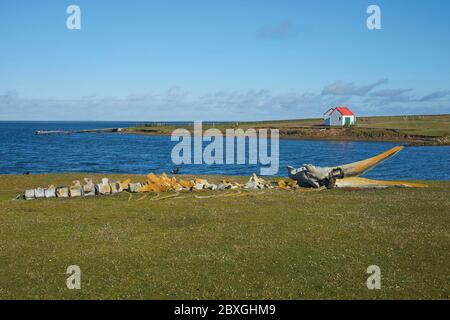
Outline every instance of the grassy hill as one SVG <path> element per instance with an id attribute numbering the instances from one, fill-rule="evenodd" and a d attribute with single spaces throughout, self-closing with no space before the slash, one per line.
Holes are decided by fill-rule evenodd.
<path id="1" fill-rule="evenodd" d="M 251 128 L 266 128 L 279 129 L 281 138 L 305 139 L 361 140 L 378 141 L 395 141 L 423 145 L 450 145 L 450 115 L 423 115 L 419 116 L 397 116 L 375 117 L 361 117 L 357 119 L 357 125 L 349 128 L 336 128 L 324 127 L 322 124 L 322 119 L 307 119 L 253 122 L 245 122 L 221 124 L 213 125 L 224 133 L 227 128 L 240 128 L 244 129 Z M 129 128 L 124 131 L 127 133 L 133 133 L 155 135 L 170 135 L 176 127 L 172 126 L 154 125 L 147 125 Z M 205 130 L 213 126 L 204 124 L 203 129 Z M 183 126 L 192 132 L 193 126 Z"/>
<path id="2" fill-rule="evenodd" d="M 448 263 L 450 259 L 450 182 L 429 182 L 430 187 L 424 189 L 352 190 L 331 190 L 312 192 L 273 190 L 236 197 L 195 198 L 195 195 L 213 195 L 218 193 L 189 193 L 180 198 L 152 201 L 151 196 L 140 200 L 141 194 L 130 199 L 128 194 L 90 198 L 23 200 L 13 200 L 16 195 L 29 187 L 69 184 L 75 179 L 91 176 L 98 180 L 102 176 L 89 174 L 54 174 L 23 176 L 0 175 L 0 299 L 99 299 L 141 299 L 145 298 L 164 299 L 297 299 L 326 298 L 349 299 L 448 299 L 450 278 Z M 66 267 L 76 264 L 82 269 L 81 290 L 67 290 L 66 285 Z M 382 271 L 382 289 L 371 291 L 366 288 L 367 266 L 377 264 Z M 145 180 L 143 176 L 131 176 L 134 181 Z M 111 175 L 110 178 L 123 179 L 125 175 Z M 221 177 L 206 177 L 211 181 L 218 181 Z"/>

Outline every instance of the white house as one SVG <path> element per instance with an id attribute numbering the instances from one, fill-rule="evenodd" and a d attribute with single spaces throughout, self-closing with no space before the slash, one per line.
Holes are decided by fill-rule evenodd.
<path id="1" fill-rule="evenodd" d="M 356 117 L 352 111 L 346 107 L 344 106 L 340 106 L 338 107 L 332 108 L 328 110 L 328 111 L 324 113 L 324 125 L 329 126 L 350 126 L 355 124 L 356 122 Z"/>

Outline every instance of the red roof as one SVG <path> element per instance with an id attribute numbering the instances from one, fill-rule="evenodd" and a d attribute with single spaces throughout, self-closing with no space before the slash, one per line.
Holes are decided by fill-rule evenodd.
<path id="1" fill-rule="evenodd" d="M 324 115 L 330 115 L 335 111 L 337 110 L 338 111 L 342 114 L 340 115 L 350 116 L 355 114 L 347 107 L 343 106 L 339 106 L 339 107 L 330 108 L 329 110 L 324 113 Z"/>
<path id="2" fill-rule="evenodd" d="M 338 107 L 336 107 L 335 110 L 339 111 L 342 115 L 349 116 L 355 115 L 354 114 L 351 110 L 346 107 L 342 106 Z"/>

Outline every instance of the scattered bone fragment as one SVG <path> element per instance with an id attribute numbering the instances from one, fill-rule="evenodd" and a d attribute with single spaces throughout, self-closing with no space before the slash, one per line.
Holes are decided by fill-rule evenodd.
<path id="1" fill-rule="evenodd" d="M 278 185 L 278 189 L 285 190 L 294 189 L 298 189 L 299 187 L 297 183 L 298 182 L 294 180 L 290 180 L 286 181 L 282 179 L 280 179 L 277 184 Z"/>
<path id="2" fill-rule="evenodd" d="M 247 189 L 257 189 L 258 186 L 257 185 L 254 181 L 249 181 L 245 184 L 244 188 Z"/>
<path id="3" fill-rule="evenodd" d="M 69 193 L 70 197 L 81 197 L 83 194 L 83 188 L 81 185 L 80 181 L 76 180 L 77 181 L 73 181 L 73 185 L 69 187 Z"/>
<path id="4" fill-rule="evenodd" d="M 194 188 L 197 190 L 207 189 L 209 186 L 208 181 L 204 179 L 198 179 L 194 180 Z"/>
<path id="5" fill-rule="evenodd" d="M 191 190 L 191 189 L 194 185 L 194 183 L 192 181 L 180 180 L 179 183 L 183 188 L 185 190 Z"/>
<path id="6" fill-rule="evenodd" d="M 226 182 L 223 182 L 219 184 L 218 187 L 219 190 L 226 190 L 230 188 L 232 186 Z"/>
<path id="7" fill-rule="evenodd" d="M 44 198 L 45 196 L 45 192 L 44 188 L 39 187 L 35 189 L 35 198 Z"/>
<path id="8" fill-rule="evenodd" d="M 210 190 L 217 190 L 218 188 L 216 184 L 210 184 L 209 187 Z"/>
<path id="9" fill-rule="evenodd" d="M 151 173 L 147 175 L 147 180 L 141 187 L 136 189 L 136 192 L 141 192 L 145 193 L 146 192 L 159 193 L 168 191 L 173 190 L 181 190 L 181 185 L 177 182 L 176 178 L 170 178 L 164 173 L 159 176 L 154 174 L 155 173 Z"/>
<path id="10" fill-rule="evenodd" d="M 290 181 L 289 179 L 288 185 L 290 188 L 297 189 L 299 188 L 299 186 L 297 182 L 297 181 L 291 179 Z"/>
<path id="11" fill-rule="evenodd" d="M 25 191 L 25 199 L 27 200 L 31 200 L 35 198 L 35 189 L 29 189 Z"/>
<path id="12" fill-rule="evenodd" d="M 164 173 L 158 176 L 151 172 L 147 177 L 147 181 L 141 187 L 136 189 L 137 192 L 141 192 L 143 193 L 147 192 L 158 193 L 169 191 L 174 191 L 176 192 L 194 190 L 202 190 L 209 189 L 210 185 L 207 180 L 203 179 L 199 179 L 188 181 L 182 180 L 178 181 L 175 177 L 170 178 Z"/>
<path id="13" fill-rule="evenodd" d="M 111 188 L 109 184 L 109 179 L 107 178 L 103 178 L 101 183 L 97 184 L 96 187 L 96 193 L 99 195 L 107 195 L 111 193 Z"/>
<path id="14" fill-rule="evenodd" d="M 204 185 L 199 183 L 196 183 L 193 188 L 196 190 L 202 190 L 204 187 Z"/>
<path id="15" fill-rule="evenodd" d="M 142 187 L 142 184 L 138 182 L 139 183 L 129 183 L 129 187 L 128 191 L 132 193 L 135 193 L 139 191 L 136 191 Z"/>
<path id="16" fill-rule="evenodd" d="M 165 183 L 160 183 L 148 181 L 144 184 L 139 189 L 138 187 L 137 192 L 145 193 L 146 192 L 159 193 L 167 191 L 172 189 L 170 185 Z"/>
<path id="17" fill-rule="evenodd" d="M 281 189 L 287 189 L 287 185 L 284 180 L 283 181 L 282 179 L 278 181 L 278 188 Z"/>
<path id="18" fill-rule="evenodd" d="M 182 185 L 178 183 L 178 184 L 174 186 L 174 191 L 179 192 L 184 190 L 183 186 Z"/>
<path id="19" fill-rule="evenodd" d="M 217 189 L 221 191 L 226 190 L 231 188 L 231 185 L 227 183 L 222 182 L 222 183 L 219 184 L 217 188 Z"/>
<path id="20" fill-rule="evenodd" d="M 56 196 L 62 198 L 70 197 L 69 196 L 69 188 L 67 187 L 60 187 L 56 188 Z"/>
<path id="21" fill-rule="evenodd" d="M 268 182 L 262 178 L 258 177 L 254 172 L 253 174 L 249 180 L 244 186 L 244 188 L 249 189 L 268 189 L 272 188 L 272 185 Z"/>
<path id="22" fill-rule="evenodd" d="M 126 179 L 126 180 L 119 182 L 119 192 L 121 192 L 125 190 L 128 190 L 129 186 L 129 185 L 131 181 L 130 179 Z"/>
<path id="23" fill-rule="evenodd" d="M 259 184 L 259 180 L 255 173 L 250 177 L 250 178 L 248 182 L 244 185 L 244 188 L 249 189 L 258 189 Z"/>
<path id="24" fill-rule="evenodd" d="M 49 187 L 44 190 L 45 196 L 45 198 L 52 198 L 56 197 L 56 188 L 52 185 L 49 186 Z"/>
<path id="25" fill-rule="evenodd" d="M 83 195 L 86 196 L 95 196 L 95 185 L 92 181 L 92 179 L 88 178 L 84 178 L 85 183 L 83 186 Z"/>
<path id="26" fill-rule="evenodd" d="M 120 189 L 120 183 L 117 181 L 112 181 L 108 184 L 110 185 L 111 194 L 115 194 L 121 192 L 119 191 Z"/>

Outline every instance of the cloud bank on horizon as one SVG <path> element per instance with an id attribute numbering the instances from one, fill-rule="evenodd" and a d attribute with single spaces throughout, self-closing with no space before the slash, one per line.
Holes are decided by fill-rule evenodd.
<path id="1" fill-rule="evenodd" d="M 382 79 L 370 84 L 358 85 L 352 82 L 338 81 L 325 86 L 321 93 L 297 92 L 289 92 L 279 93 L 264 89 L 244 91 L 218 91 L 197 95 L 177 87 L 171 88 L 161 93 L 131 94 L 125 97 L 102 97 L 94 95 L 86 96 L 75 99 L 37 99 L 21 98 L 16 91 L 9 91 L 0 95 L 1 120 L 106 120 L 119 121 L 123 120 L 138 121 L 242 121 L 321 117 L 330 106 L 348 105 L 360 116 L 392 115 L 435 114 L 450 113 L 450 90 L 435 91 L 423 96 L 416 96 L 411 89 L 376 89 L 388 83 L 388 79 Z M 21 118 L 17 119 L 17 114 L 21 114 Z"/>
<path id="2" fill-rule="evenodd" d="M 9 3 L 0 2 L 0 29 L 4 30 L 0 55 L 0 120 L 71 120 L 190 121 L 194 120 L 217 121 L 240 121 L 320 117 L 329 107 L 346 104 L 360 116 L 450 113 L 450 25 L 448 21 L 450 1 L 395 1 L 377 0 L 376 4 L 381 8 L 382 30 L 369 30 L 366 25 L 368 1 L 364 0 L 333 1 L 267 0 L 238 0 L 216 1 L 199 0 L 143 1 L 106 0 L 36 1 L 17 0 Z M 81 9 L 81 30 L 66 29 L 66 7 L 76 3 Z"/>

